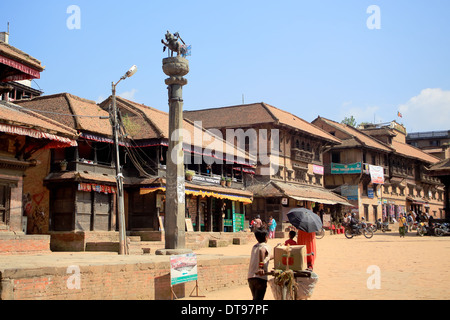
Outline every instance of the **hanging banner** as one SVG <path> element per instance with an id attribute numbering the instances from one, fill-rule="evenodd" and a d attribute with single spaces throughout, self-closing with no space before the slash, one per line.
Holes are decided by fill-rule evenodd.
<path id="1" fill-rule="evenodd" d="M 371 182 L 375 184 L 384 184 L 384 168 L 379 166 L 369 165 L 369 171 L 371 178 Z"/>
<path id="2" fill-rule="evenodd" d="M 112 193 L 116 193 L 116 187 L 113 186 L 101 185 L 93 183 L 79 183 L 78 186 L 78 191 L 90 192 L 94 191 L 95 192 L 103 193 L 107 194 Z"/>

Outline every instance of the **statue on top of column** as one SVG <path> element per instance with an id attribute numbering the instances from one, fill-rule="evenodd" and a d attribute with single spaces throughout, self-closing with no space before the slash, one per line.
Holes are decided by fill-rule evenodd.
<path id="1" fill-rule="evenodd" d="M 163 51 L 164 52 L 168 47 L 168 53 L 170 57 L 173 57 L 173 53 L 176 52 L 178 57 L 179 56 L 185 57 L 191 54 L 190 53 L 191 46 L 187 46 L 183 40 L 181 38 L 178 32 L 177 32 L 173 34 L 168 31 L 166 32 L 165 38 L 167 42 L 163 40 L 160 41 L 164 44 Z M 179 39 L 182 43 L 178 42 Z"/>

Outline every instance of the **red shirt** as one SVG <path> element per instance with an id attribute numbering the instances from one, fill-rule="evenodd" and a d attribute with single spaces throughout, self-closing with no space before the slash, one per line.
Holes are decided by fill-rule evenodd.
<path id="1" fill-rule="evenodd" d="M 285 245 L 289 245 L 287 244 L 292 245 L 297 245 L 296 241 L 292 239 L 289 239 L 285 241 Z"/>

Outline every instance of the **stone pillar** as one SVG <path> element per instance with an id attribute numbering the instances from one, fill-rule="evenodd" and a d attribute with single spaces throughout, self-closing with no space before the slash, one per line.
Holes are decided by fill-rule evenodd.
<path id="1" fill-rule="evenodd" d="M 182 57 L 178 56 L 163 59 L 163 71 L 169 77 L 164 81 L 168 87 L 169 109 L 169 141 L 166 178 L 166 199 L 165 228 L 165 249 L 185 249 L 185 175 L 182 128 L 183 130 L 183 110 L 182 87 L 187 84 L 187 80 L 183 76 L 189 72 L 189 67 L 188 60 Z"/>

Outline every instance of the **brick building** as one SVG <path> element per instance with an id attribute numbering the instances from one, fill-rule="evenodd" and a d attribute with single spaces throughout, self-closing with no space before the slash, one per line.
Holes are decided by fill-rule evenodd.
<path id="1" fill-rule="evenodd" d="M 33 170 L 43 167 L 38 155 L 45 154 L 48 150 L 75 146 L 77 137 L 76 131 L 32 111 L 26 110 L 6 99 L 4 93 L 8 93 L 11 89 L 11 81 L 35 79 L 40 77 L 40 72 L 44 70 L 39 61 L 4 41 L 0 41 L 0 94 L 2 98 L 0 102 L 0 253 L 15 253 L 49 251 L 49 236 L 30 236 L 25 233 L 34 231 L 32 226 L 37 220 L 42 220 L 46 210 L 42 205 L 47 197 L 47 193 L 38 193 L 34 195 L 30 195 L 24 186 L 26 177 L 33 177 Z M 32 189 L 41 185 L 43 180 L 34 180 Z"/>
<path id="2" fill-rule="evenodd" d="M 323 155 L 323 149 L 340 144 L 340 140 L 327 132 L 308 122 L 292 114 L 265 103 L 256 103 L 251 104 L 184 112 L 185 117 L 193 121 L 202 121 L 202 125 L 208 129 L 216 129 L 220 131 L 224 138 L 233 142 L 250 153 L 256 147 L 255 153 L 258 160 L 256 171 L 249 189 L 254 193 L 254 200 L 251 209 L 252 216 L 259 214 L 263 220 L 268 221 L 269 216 L 273 216 L 278 223 L 278 230 L 283 231 L 282 222 L 288 221 L 287 214 L 294 207 L 303 206 L 320 212 L 323 208 L 325 213 L 336 214 L 342 211 L 344 206 L 349 206 L 348 202 L 340 196 L 324 188 Z"/>
<path id="3" fill-rule="evenodd" d="M 43 114 L 53 112 L 55 120 L 79 132 L 77 146 L 53 151 L 48 156 L 48 172 L 41 176 L 49 195 L 48 225 L 52 240 L 52 250 L 84 251 L 92 243 L 104 242 L 117 243 L 116 190 L 114 148 L 112 129 L 109 118 L 110 98 L 100 104 L 66 93 L 62 93 L 16 102 L 25 108 L 37 110 Z M 152 108 L 117 97 L 117 106 L 121 117 L 120 162 L 123 166 L 125 197 L 125 208 L 126 228 L 129 235 L 138 235 L 147 240 L 161 240 L 163 231 L 166 165 L 168 144 L 168 114 Z M 219 163 L 217 155 L 213 155 L 216 161 L 208 167 L 205 161 L 207 142 L 214 138 L 202 128 L 195 128 L 192 122 L 186 120 L 183 127 L 186 131 L 184 147 L 186 168 L 190 172 L 186 176 L 187 219 L 192 222 L 192 231 L 242 231 L 246 204 L 251 203 L 253 195 L 243 188 L 255 167 L 246 153 L 233 147 L 231 154 L 236 161 Z M 200 141 L 189 139 L 199 132 L 205 137 Z M 221 186 L 222 177 L 229 177 L 230 186 Z M 223 140 L 217 139 L 217 143 L 226 144 Z M 67 168 L 60 165 L 67 163 Z"/>
<path id="4" fill-rule="evenodd" d="M 422 211 L 441 219 L 443 215 L 443 187 L 439 180 L 427 174 L 426 168 L 431 165 L 437 163 L 439 159 L 405 143 L 406 129 L 394 121 L 387 126 L 369 126 L 359 129 L 321 117 L 319 117 L 312 122 L 342 140 L 342 144 L 334 146 L 324 154 L 325 172 L 325 184 L 327 188 L 339 188 L 342 195 L 347 197 L 356 207 L 355 211 L 370 221 L 374 221 L 380 218 L 387 219 L 397 218 L 400 213 L 407 213 L 410 209 L 415 212 Z"/>

